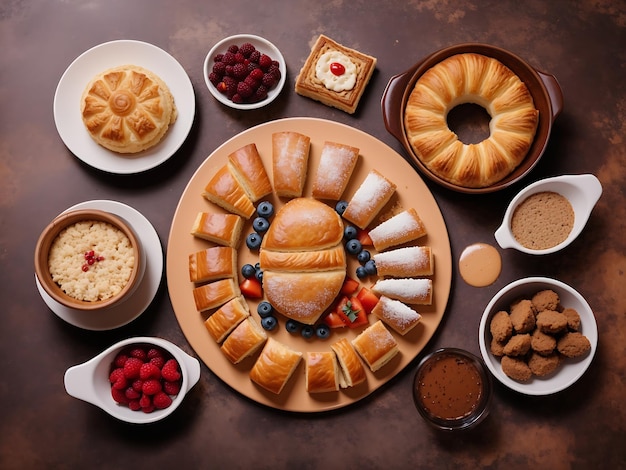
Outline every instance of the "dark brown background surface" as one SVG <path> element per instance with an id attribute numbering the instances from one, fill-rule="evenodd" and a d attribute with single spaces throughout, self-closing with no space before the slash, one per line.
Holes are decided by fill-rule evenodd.
<path id="1" fill-rule="evenodd" d="M 625 342 L 626 338 L 625 250 L 626 185 L 625 114 L 626 3 L 622 1 L 393 1 L 265 1 L 61 0 L 4 0 L 0 5 L 0 293 L 2 319 L 0 329 L 0 468 L 159 467 L 199 468 L 626 468 Z M 431 433 L 412 406 L 411 385 L 415 362 L 377 393 L 349 408 L 325 414 L 300 416 L 268 409 L 238 395 L 203 366 L 200 381 L 171 419 L 151 426 L 135 427 L 118 422 L 97 408 L 66 395 L 62 376 L 68 367 L 87 360 L 117 340 L 136 335 L 162 336 L 194 354 L 179 328 L 164 283 L 150 308 L 132 324 L 110 332 L 86 332 L 63 322 L 46 307 L 34 285 L 32 259 L 35 242 L 42 228 L 58 213 L 81 201 L 113 198 L 138 209 L 154 224 L 165 250 L 171 222 L 178 200 L 194 171 L 217 146 L 244 129 L 272 119 L 301 116 L 320 117 L 348 124 L 375 136 L 403 154 L 400 145 L 385 131 L 379 102 L 388 80 L 426 55 L 448 45 L 472 41 L 485 42 L 514 51 L 538 69 L 556 75 L 564 93 L 564 105 L 543 160 L 523 182 L 498 194 L 475 196 L 457 194 L 429 184 L 448 224 L 455 263 L 464 246 L 478 241 L 491 242 L 510 198 L 525 184 L 544 177 L 568 173 L 594 173 L 602 183 L 605 191 L 580 239 L 559 254 L 539 258 L 503 250 L 503 272 L 495 285 L 480 289 L 467 286 L 455 270 L 451 296 L 444 321 L 424 352 L 451 345 L 479 354 L 477 331 L 480 315 L 491 296 L 510 281 L 530 275 L 553 276 L 577 288 L 594 308 L 599 330 L 598 351 L 590 369 L 574 386 L 557 395 L 538 398 L 523 396 L 496 385 L 491 417 L 473 432 L 453 437 Z M 52 113 L 53 96 L 61 74 L 79 54 L 97 44 L 116 39 L 136 39 L 152 43 L 171 53 L 189 73 L 197 98 L 196 120 L 188 139 L 174 157 L 156 169 L 138 175 L 114 176 L 87 167 L 69 152 L 57 134 Z M 244 113 L 224 108 L 211 97 L 202 79 L 202 61 L 210 46 L 223 37 L 244 32 L 265 36 L 280 48 L 289 67 L 287 85 L 278 100 L 261 110 Z M 377 70 L 355 115 L 351 116 L 294 94 L 293 81 L 319 33 L 379 58 Z"/>

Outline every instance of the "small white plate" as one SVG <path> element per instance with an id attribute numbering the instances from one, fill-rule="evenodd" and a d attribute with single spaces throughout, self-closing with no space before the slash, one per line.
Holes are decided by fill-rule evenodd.
<path id="1" fill-rule="evenodd" d="M 248 34 L 240 34 L 224 38 L 212 47 L 206 56 L 203 65 L 203 73 L 205 82 L 207 87 L 216 100 L 229 107 L 242 110 L 248 110 L 257 109 L 267 105 L 276 99 L 280 93 L 285 83 L 287 73 L 285 60 L 279 49 L 269 41 L 259 36 Z M 232 101 L 226 96 L 218 91 L 214 85 L 209 81 L 208 76 L 213 67 L 213 59 L 217 54 L 226 52 L 230 45 L 234 45 L 241 46 L 244 42 L 249 42 L 260 52 L 269 56 L 279 63 L 279 69 L 281 73 L 281 77 L 279 81 L 273 89 L 269 90 L 267 98 L 259 102 L 247 104 L 239 104 Z"/>
<path id="2" fill-rule="evenodd" d="M 164 258 L 162 246 L 158 234 L 150 222 L 137 210 L 117 201 L 103 200 L 94 200 L 81 203 L 69 208 L 64 213 L 71 210 L 89 208 L 111 212 L 125 219 L 135 231 L 142 242 L 143 248 L 146 254 L 145 272 L 140 284 L 130 298 L 120 304 L 116 304 L 100 312 L 85 312 L 64 306 L 52 299 L 45 291 L 35 275 L 36 284 L 40 294 L 46 304 L 58 317 L 75 326 L 86 330 L 99 331 L 110 330 L 126 325 L 141 315 L 149 306 L 156 294 L 162 278 Z"/>
<path id="3" fill-rule="evenodd" d="M 192 85 L 188 75 L 178 61 L 165 51 L 149 43 L 131 40 L 118 40 L 97 45 L 83 53 L 72 62 L 61 77 L 55 93 L 53 109 L 56 126 L 60 137 L 71 152 L 82 161 L 95 168 L 112 173 L 121 174 L 129 174 L 142 172 L 157 166 L 171 157 L 181 146 L 189 134 L 195 115 L 195 97 Z M 82 121 L 80 110 L 80 100 L 85 87 L 94 76 L 109 68 L 126 64 L 131 64 L 141 66 L 157 74 L 168 86 L 174 98 L 178 113 L 177 119 L 162 140 L 154 147 L 130 156 L 115 153 L 97 144 L 89 135 Z"/>

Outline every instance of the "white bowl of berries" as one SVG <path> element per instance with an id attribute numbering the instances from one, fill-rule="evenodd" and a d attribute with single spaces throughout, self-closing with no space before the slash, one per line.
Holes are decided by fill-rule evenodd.
<path id="1" fill-rule="evenodd" d="M 284 58 L 278 48 L 266 39 L 255 35 L 245 34 L 240 34 L 225 38 L 213 46 L 204 60 L 203 73 L 206 84 L 212 95 L 220 102 L 225 105 L 236 109 L 245 110 L 257 109 L 271 103 L 280 93 L 284 85 L 286 77 L 286 66 Z"/>
<path id="2" fill-rule="evenodd" d="M 198 360 L 190 356 L 174 344 L 164 339 L 152 337 L 134 337 L 116 343 L 87 362 L 71 367 L 65 372 L 64 381 L 67 394 L 97 406 L 112 416 L 120 420 L 135 424 L 144 424 L 158 421 L 170 415 L 180 404 L 189 390 L 198 382 L 200 375 L 200 365 Z"/>

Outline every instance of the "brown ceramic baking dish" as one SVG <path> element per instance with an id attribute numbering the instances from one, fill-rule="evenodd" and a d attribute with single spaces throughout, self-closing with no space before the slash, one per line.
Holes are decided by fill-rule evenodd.
<path id="1" fill-rule="evenodd" d="M 528 174 L 538 162 L 546 149 L 554 121 L 563 108 L 563 94 L 555 76 L 536 70 L 522 59 L 509 51 L 490 45 L 478 43 L 464 43 L 442 49 L 422 59 L 406 71 L 391 78 L 383 94 L 381 102 L 384 123 L 387 129 L 403 146 L 408 154 L 405 158 L 424 175 L 438 184 L 455 191 L 466 193 L 489 193 L 503 189 L 513 184 Z M 476 53 L 497 59 L 513 71 L 527 86 L 539 111 L 539 122 L 534 141 L 524 160 L 511 174 L 493 185 L 482 188 L 468 188 L 452 184 L 432 173 L 417 157 L 408 141 L 404 126 L 404 112 L 408 98 L 416 83 L 423 73 L 444 59 L 459 53 Z"/>

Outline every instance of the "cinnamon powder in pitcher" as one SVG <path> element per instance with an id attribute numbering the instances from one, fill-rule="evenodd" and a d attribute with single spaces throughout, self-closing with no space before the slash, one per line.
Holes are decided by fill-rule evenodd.
<path id="1" fill-rule="evenodd" d="M 545 191 L 533 194 L 520 203 L 513 213 L 511 224 L 511 230 L 514 237 L 520 244 L 527 248 L 537 250 L 552 248 L 566 240 L 574 225 L 574 211 L 568 199 L 555 192 Z"/>

